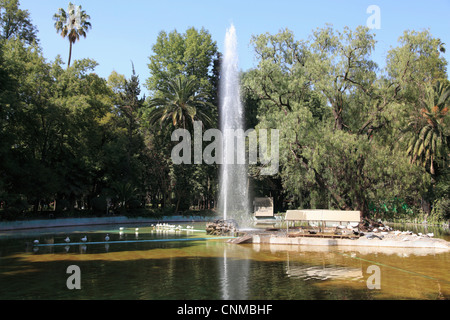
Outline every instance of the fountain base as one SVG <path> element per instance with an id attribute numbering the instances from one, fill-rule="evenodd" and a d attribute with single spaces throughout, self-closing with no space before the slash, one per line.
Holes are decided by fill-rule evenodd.
<path id="1" fill-rule="evenodd" d="M 206 227 L 206 231 L 208 235 L 214 235 L 219 236 L 234 234 L 238 232 L 238 223 L 233 219 L 226 220 L 220 219 L 207 224 Z"/>

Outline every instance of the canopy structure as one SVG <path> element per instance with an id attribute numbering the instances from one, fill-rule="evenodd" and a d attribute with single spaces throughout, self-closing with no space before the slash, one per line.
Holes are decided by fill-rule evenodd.
<path id="1" fill-rule="evenodd" d="M 313 221 L 318 222 L 319 225 L 323 225 L 327 222 L 335 222 L 340 224 L 344 223 L 348 223 L 357 225 L 360 221 L 361 211 L 348 211 L 336 210 L 307 209 L 303 210 L 288 210 L 286 213 L 285 220 L 287 223 L 287 229 L 289 226 L 289 221 L 302 221 L 311 222 Z"/>

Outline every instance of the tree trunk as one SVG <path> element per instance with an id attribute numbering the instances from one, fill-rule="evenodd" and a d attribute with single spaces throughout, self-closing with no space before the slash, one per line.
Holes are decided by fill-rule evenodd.
<path id="1" fill-rule="evenodd" d="M 351 210 L 351 209 L 345 202 L 341 195 L 335 192 L 335 190 L 327 184 L 325 179 L 315 168 L 311 168 L 309 165 L 309 160 L 302 156 L 303 155 L 298 155 L 295 151 L 291 149 L 291 151 L 298 160 L 302 162 L 305 166 L 306 168 L 311 169 L 314 173 L 314 179 L 319 187 L 319 188 L 323 190 L 327 190 L 332 198 L 337 203 L 341 210 Z M 298 146 L 298 141 L 297 144 Z"/>
<path id="2" fill-rule="evenodd" d="M 67 69 L 68 68 L 70 67 L 72 52 L 72 41 L 69 40 L 70 44 L 69 57 L 68 61 L 68 65 Z"/>
<path id="3" fill-rule="evenodd" d="M 362 196 L 360 195 L 358 199 L 356 199 L 356 210 L 360 211 L 360 216 L 361 222 L 364 218 L 368 218 L 369 217 L 368 206 L 366 199 Z"/>
<path id="4" fill-rule="evenodd" d="M 181 198 L 179 197 L 178 196 L 176 207 L 175 213 L 177 214 L 179 209 L 179 206 Z"/>
<path id="5" fill-rule="evenodd" d="M 422 209 L 425 214 L 425 216 L 424 218 L 426 223 L 428 217 L 431 213 L 431 203 L 426 199 L 422 198 L 421 201 L 421 205 Z"/>
<path id="6" fill-rule="evenodd" d="M 343 128 L 342 107 L 335 106 L 332 111 L 333 111 L 333 115 L 335 120 L 335 127 L 334 125 L 335 130 L 342 130 Z"/>

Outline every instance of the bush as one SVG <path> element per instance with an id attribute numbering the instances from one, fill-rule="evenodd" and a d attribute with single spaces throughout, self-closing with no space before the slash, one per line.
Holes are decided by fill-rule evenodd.
<path id="1" fill-rule="evenodd" d="M 91 204 L 93 212 L 96 213 L 106 214 L 107 206 L 107 202 L 105 197 L 98 197 L 93 199 L 92 198 Z"/>
<path id="2" fill-rule="evenodd" d="M 24 217 L 24 213 L 29 209 L 28 203 L 23 195 L 19 194 L 3 194 L 1 200 L 4 201 L 3 208 L 4 208 L 0 213 L 0 220 L 16 220 L 20 219 Z"/>
<path id="3" fill-rule="evenodd" d="M 445 197 L 444 197 L 435 201 L 429 218 L 428 219 L 429 222 L 437 223 L 450 220 L 450 199 Z"/>
<path id="4" fill-rule="evenodd" d="M 60 213 L 69 209 L 70 207 L 70 202 L 68 200 L 62 199 L 57 199 L 56 202 L 56 212 Z"/>
<path id="5" fill-rule="evenodd" d="M 18 208 L 12 207 L 11 207 L 1 211 L 0 212 L 0 221 L 12 221 L 17 220 L 22 216 L 21 212 Z"/>
<path id="6" fill-rule="evenodd" d="M 140 201 L 138 200 L 131 200 L 129 201 L 128 202 L 128 208 L 131 209 L 138 209 L 142 207 L 142 205 Z"/>

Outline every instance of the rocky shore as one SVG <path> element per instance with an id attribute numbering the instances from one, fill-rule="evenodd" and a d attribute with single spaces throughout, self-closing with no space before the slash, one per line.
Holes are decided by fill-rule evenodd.
<path id="1" fill-rule="evenodd" d="M 235 243 L 283 244 L 300 245 L 327 246 L 353 246 L 376 247 L 411 248 L 429 248 L 447 251 L 450 250 L 450 242 L 443 239 L 437 238 L 431 233 L 424 234 L 420 233 L 414 233 L 410 231 L 399 231 L 379 223 L 380 224 L 360 225 L 359 232 L 352 230 L 352 234 L 359 234 L 355 237 L 340 237 L 343 233 L 342 230 L 336 229 L 336 231 L 324 234 L 311 234 L 307 232 L 303 233 L 300 232 L 288 233 L 286 229 L 269 228 L 264 230 L 253 230 L 242 233 L 238 239 L 229 241 Z"/>

